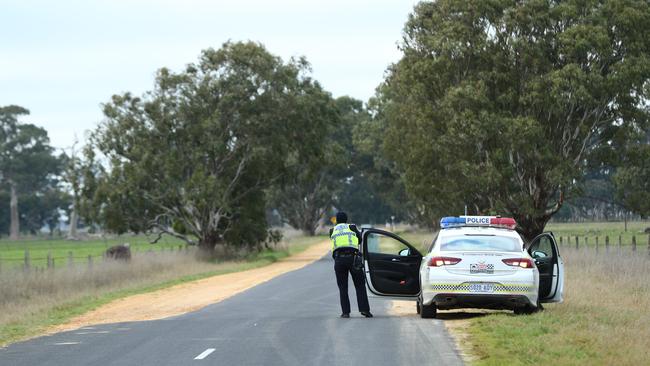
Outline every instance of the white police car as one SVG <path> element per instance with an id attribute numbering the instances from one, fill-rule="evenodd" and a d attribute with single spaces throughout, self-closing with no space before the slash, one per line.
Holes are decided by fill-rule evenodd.
<path id="1" fill-rule="evenodd" d="M 563 302 L 564 268 L 553 233 L 543 233 L 526 245 L 515 229 L 516 223 L 514 219 L 488 216 L 463 216 L 458 217 L 446 217 L 441 220 L 441 229 L 432 243 L 427 255 L 423 256 L 412 245 L 393 233 L 371 228 L 362 230 L 362 248 L 367 286 L 370 293 L 379 296 L 405 300 L 417 300 L 417 309 L 423 318 L 435 317 L 437 308 L 441 310 L 463 308 L 507 309 L 520 313 L 529 313 L 538 309 L 543 302 Z"/>

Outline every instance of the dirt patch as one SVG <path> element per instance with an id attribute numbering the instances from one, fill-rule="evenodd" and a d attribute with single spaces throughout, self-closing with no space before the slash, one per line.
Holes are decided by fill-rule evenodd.
<path id="1" fill-rule="evenodd" d="M 182 314 L 200 309 L 208 305 L 216 303 L 259 284 L 270 280 L 277 276 L 303 267 L 321 258 L 329 248 L 329 240 L 309 247 L 305 251 L 260 268 L 239 272 L 215 276 L 174 286 L 148 293 L 135 295 L 115 300 L 92 311 L 72 319 L 66 323 L 50 328 L 47 333 L 53 333 L 81 328 L 88 325 L 136 321 L 154 320 Z"/>

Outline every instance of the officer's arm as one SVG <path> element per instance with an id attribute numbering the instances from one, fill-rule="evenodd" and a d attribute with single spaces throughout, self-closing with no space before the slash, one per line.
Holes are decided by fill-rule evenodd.
<path id="1" fill-rule="evenodd" d="M 361 233 L 358 229 L 356 225 L 357 224 L 350 224 L 349 226 L 350 230 L 352 230 L 356 235 L 358 239 L 358 240 L 360 244 L 362 240 L 362 236 Z"/>

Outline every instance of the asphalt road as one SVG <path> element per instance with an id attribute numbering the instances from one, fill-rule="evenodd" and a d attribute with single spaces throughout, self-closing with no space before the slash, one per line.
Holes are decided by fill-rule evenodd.
<path id="1" fill-rule="evenodd" d="M 305 268 L 285 274 L 228 299 L 195 312 L 156 321 L 121 323 L 82 328 L 11 345 L 0 350 L 0 366 L 25 365 L 126 365 L 149 366 L 178 365 L 397 365 L 462 365 L 461 360 L 441 321 L 407 317 L 390 316 L 389 311 L 390 301 L 371 298 L 371 310 L 376 317 L 366 319 L 357 312 L 352 283 L 350 284 L 353 313 L 350 319 L 339 319 L 340 310 L 332 260 L 327 256 Z"/>

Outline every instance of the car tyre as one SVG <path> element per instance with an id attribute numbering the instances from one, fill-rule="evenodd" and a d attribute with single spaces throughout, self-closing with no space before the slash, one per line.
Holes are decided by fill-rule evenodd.
<path id="1" fill-rule="evenodd" d="M 435 318 L 437 314 L 437 309 L 435 305 L 435 304 L 428 305 L 420 304 L 420 314 L 421 318 Z"/>
<path id="2" fill-rule="evenodd" d="M 418 298 L 418 301 L 416 303 L 416 313 L 419 314 L 421 313 L 421 308 L 420 301 Z"/>

